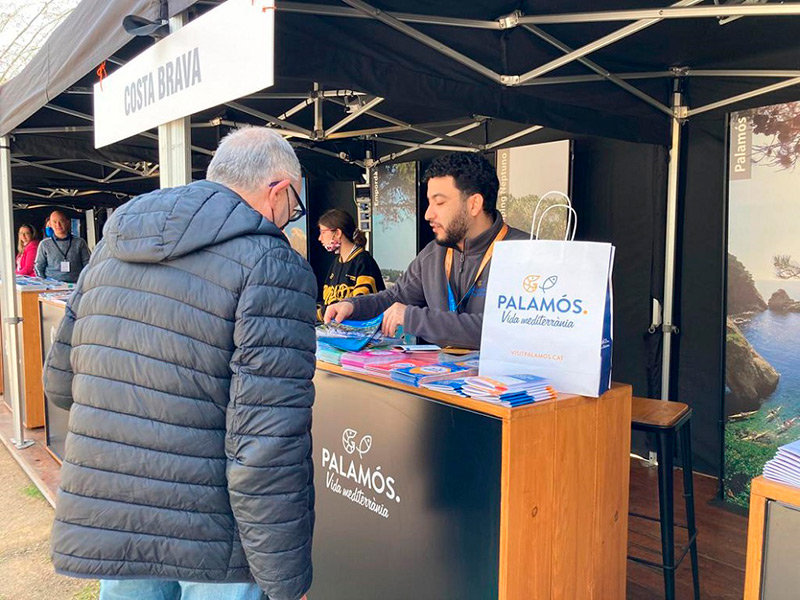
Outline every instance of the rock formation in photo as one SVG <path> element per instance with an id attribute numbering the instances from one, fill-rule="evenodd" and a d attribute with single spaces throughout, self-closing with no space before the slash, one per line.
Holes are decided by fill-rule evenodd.
<path id="1" fill-rule="evenodd" d="M 755 350 L 742 333 L 738 326 L 729 317 L 726 321 L 726 382 L 738 402 L 729 402 L 725 409 L 728 414 L 756 410 L 760 407 L 762 401 L 775 391 L 780 378 L 779 373 Z"/>
<path id="2" fill-rule="evenodd" d="M 778 312 L 800 312 L 800 301 L 796 301 L 791 298 L 785 290 L 779 288 L 770 298 L 768 304 L 769 311 Z"/>
<path id="3" fill-rule="evenodd" d="M 753 277 L 736 257 L 728 253 L 727 310 L 728 315 L 735 315 L 747 312 L 764 312 L 767 308 L 767 304 L 756 288 Z"/>

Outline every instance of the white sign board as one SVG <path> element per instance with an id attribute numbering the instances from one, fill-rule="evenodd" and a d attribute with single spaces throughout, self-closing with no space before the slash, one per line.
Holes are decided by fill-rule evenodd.
<path id="1" fill-rule="evenodd" d="M 94 86 L 95 147 L 99 148 L 163 124 L 256 92 L 274 85 L 274 0 L 229 0 L 161 40 Z"/>

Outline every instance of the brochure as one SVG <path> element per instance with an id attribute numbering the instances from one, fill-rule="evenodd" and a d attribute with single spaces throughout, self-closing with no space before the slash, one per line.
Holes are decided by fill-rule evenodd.
<path id="1" fill-rule="evenodd" d="M 390 375 L 393 380 L 413 386 L 418 387 L 425 383 L 458 377 L 462 378 L 468 375 L 477 374 L 477 366 L 473 367 L 459 365 L 454 363 L 447 364 L 441 363 L 437 363 L 428 365 L 400 368 L 393 370 Z"/>
<path id="2" fill-rule="evenodd" d="M 375 376 L 390 379 L 392 370 L 406 368 L 423 366 L 428 365 L 435 361 L 436 357 L 432 356 L 431 358 L 417 357 L 403 357 L 393 361 L 367 365 L 366 368 L 366 373 Z"/>
<path id="3" fill-rule="evenodd" d="M 382 314 L 376 318 L 364 321 L 358 321 L 346 320 L 340 323 L 333 321 L 329 324 L 316 326 L 317 341 L 348 352 L 360 351 L 368 345 L 379 331 L 382 320 Z"/>

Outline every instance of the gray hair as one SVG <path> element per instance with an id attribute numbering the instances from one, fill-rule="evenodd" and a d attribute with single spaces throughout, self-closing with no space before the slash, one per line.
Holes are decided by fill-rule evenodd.
<path id="1" fill-rule="evenodd" d="M 222 139 L 209 165 L 207 172 L 207 179 L 235 189 L 247 191 L 256 191 L 272 182 L 287 178 L 295 180 L 301 176 L 300 164 L 292 147 L 285 139 L 275 132 L 265 127 L 248 126 L 231 132 Z"/>

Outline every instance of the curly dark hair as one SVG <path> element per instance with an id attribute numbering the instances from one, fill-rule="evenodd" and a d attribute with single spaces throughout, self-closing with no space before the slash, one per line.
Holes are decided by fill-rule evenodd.
<path id="1" fill-rule="evenodd" d="M 483 196 L 483 210 L 491 216 L 495 216 L 499 182 L 495 169 L 486 158 L 478 153 L 464 152 L 456 152 L 442 155 L 434 159 L 425 172 L 423 180 L 426 184 L 431 178 L 453 176 L 456 188 L 463 194 L 468 196 L 477 193 Z"/>

